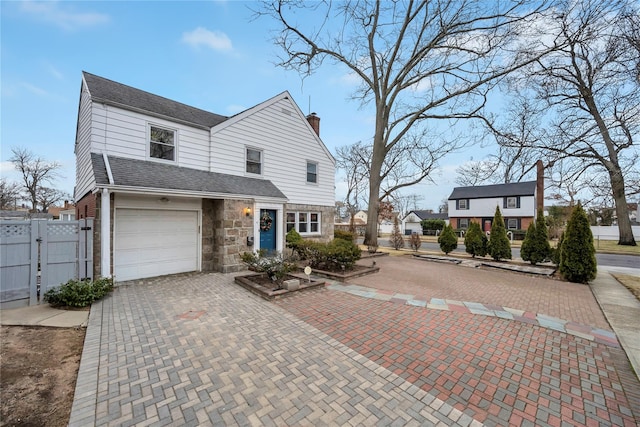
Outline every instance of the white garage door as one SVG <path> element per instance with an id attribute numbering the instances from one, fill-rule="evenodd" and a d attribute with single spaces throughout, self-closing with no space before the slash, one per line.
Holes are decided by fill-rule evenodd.
<path id="1" fill-rule="evenodd" d="M 120 208 L 115 211 L 114 272 L 115 280 L 122 281 L 185 272 L 198 270 L 198 211 L 149 210 L 141 209 L 126 209 Z"/>

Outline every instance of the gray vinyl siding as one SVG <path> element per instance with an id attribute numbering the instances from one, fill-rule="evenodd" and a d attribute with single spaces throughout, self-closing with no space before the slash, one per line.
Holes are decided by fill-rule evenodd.
<path id="1" fill-rule="evenodd" d="M 91 114 L 92 106 L 90 101 L 90 97 L 83 82 L 82 87 L 78 112 L 78 122 L 75 146 L 76 164 L 76 184 L 74 198 L 78 200 L 94 187 L 94 182 L 90 157 L 91 147 Z"/>

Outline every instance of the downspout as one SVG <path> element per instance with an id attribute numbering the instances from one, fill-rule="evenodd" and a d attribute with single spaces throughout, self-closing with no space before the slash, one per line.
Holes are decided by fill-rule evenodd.
<path id="1" fill-rule="evenodd" d="M 101 194 L 101 228 L 100 232 L 101 250 L 101 276 L 105 278 L 111 277 L 111 249 L 110 222 L 111 224 L 110 215 L 110 197 L 109 190 L 103 187 Z"/>

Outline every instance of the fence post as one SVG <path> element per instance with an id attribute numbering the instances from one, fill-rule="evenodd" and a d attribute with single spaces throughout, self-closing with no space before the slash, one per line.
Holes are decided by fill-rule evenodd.
<path id="1" fill-rule="evenodd" d="M 30 263 L 29 286 L 29 305 L 38 305 L 38 299 L 37 290 L 38 284 L 38 275 L 39 253 L 39 244 L 38 225 L 37 221 L 31 220 L 30 223 Z"/>

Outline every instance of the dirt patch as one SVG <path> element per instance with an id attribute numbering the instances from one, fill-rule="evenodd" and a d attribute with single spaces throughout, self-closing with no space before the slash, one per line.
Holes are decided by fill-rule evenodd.
<path id="1" fill-rule="evenodd" d="M 66 426 L 69 420 L 86 329 L 82 328 L 55 328 L 12 326 L 3 326 L 0 330 L 1 339 L 0 358 L 1 371 L 0 380 L 0 426 Z"/>

